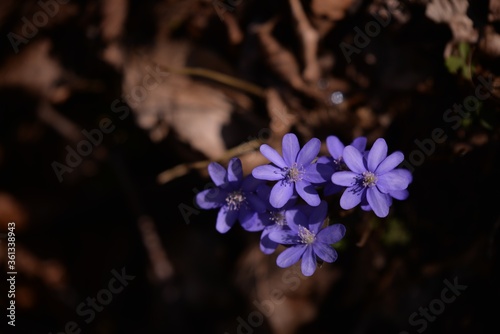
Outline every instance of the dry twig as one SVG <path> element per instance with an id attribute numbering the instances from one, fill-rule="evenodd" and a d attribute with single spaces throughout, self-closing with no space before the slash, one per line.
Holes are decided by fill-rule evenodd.
<path id="1" fill-rule="evenodd" d="M 304 79 L 309 82 L 317 82 L 321 75 L 320 65 L 317 58 L 317 54 L 319 38 L 319 34 L 310 23 L 300 1 L 301 0 L 289 0 L 291 11 L 296 23 L 296 33 L 300 36 L 302 44 L 305 66 L 303 72 Z"/>

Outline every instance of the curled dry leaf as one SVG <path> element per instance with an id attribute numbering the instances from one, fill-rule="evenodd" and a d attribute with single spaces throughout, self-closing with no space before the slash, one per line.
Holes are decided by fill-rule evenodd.
<path id="1" fill-rule="evenodd" d="M 467 10 L 469 5 L 467 0 L 433 0 L 427 5 L 426 12 L 426 16 L 437 23 L 448 23 L 453 34 L 454 41 L 463 41 L 473 43 L 477 42 L 478 33 L 474 26 L 474 22 L 467 16 Z"/>
<path id="2" fill-rule="evenodd" d="M 317 82 L 321 75 L 321 70 L 318 62 L 317 55 L 319 39 L 320 37 L 318 33 L 311 24 L 300 1 L 298 0 L 289 0 L 291 11 L 295 21 L 296 27 L 296 32 L 299 36 L 301 40 L 304 64 L 303 77 L 307 82 Z"/>
<path id="3" fill-rule="evenodd" d="M 315 16 L 321 16 L 326 17 L 332 21 L 339 21 L 345 18 L 346 14 L 353 5 L 359 1 L 355 0 L 313 0 L 311 3 L 311 9 Z"/>
<path id="4" fill-rule="evenodd" d="M 349 12 L 353 12 L 357 8 L 361 1 L 359 0 L 313 0 L 311 3 L 311 17 L 310 19 L 312 24 L 319 34 L 321 38 L 328 34 L 335 26 L 337 22 L 342 20 L 347 16 Z"/>
<path id="5" fill-rule="evenodd" d="M 254 27 L 253 30 L 257 35 L 261 45 L 263 56 L 271 70 L 275 72 L 281 79 L 290 84 L 290 86 L 296 89 L 302 88 L 305 84 L 302 79 L 299 66 L 297 60 L 291 52 L 285 48 L 272 36 L 272 32 L 277 22 L 278 18 L 275 18 L 267 22 Z"/>
<path id="6" fill-rule="evenodd" d="M 43 38 L 35 40 L 24 46 L 19 53 L 8 58 L 0 70 L 0 87 L 14 86 L 23 88 L 31 92 L 50 98 L 53 89 L 63 76 L 63 68 L 50 54 L 52 43 L 48 38 Z"/>
<path id="7" fill-rule="evenodd" d="M 490 24 L 484 28 L 484 33 L 479 42 L 479 48 L 482 53 L 492 58 L 496 57 L 500 57 L 500 34 L 496 33 L 494 28 Z"/>
<path id="8" fill-rule="evenodd" d="M 127 60 L 124 67 L 124 81 L 122 87 L 124 99 L 131 107 L 139 126 L 150 133 L 152 140 L 159 141 L 164 139 L 169 130 L 173 130 L 180 140 L 211 159 L 217 159 L 225 152 L 226 148 L 223 140 L 220 135 L 223 126 L 229 122 L 232 109 L 230 101 L 218 90 L 206 84 L 195 81 L 188 76 L 168 73 L 158 64 L 166 64 L 173 68 L 184 68 L 190 45 L 186 42 L 162 42 L 153 51 L 146 53 L 142 57 L 134 56 Z"/>
<path id="9" fill-rule="evenodd" d="M 103 59 L 118 69 L 122 67 L 124 61 L 123 56 L 124 56 L 121 44 L 119 42 L 120 38 L 123 36 L 125 24 L 128 12 L 128 0 L 107 0 L 102 2 L 101 9 L 103 19 L 102 19 L 100 27 L 103 41 L 107 44 L 103 52 Z"/>
<path id="10" fill-rule="evenodd" d="M 489 22 L 500 21 L 500 1 L 496 1 L 492 0 L 489 5 L 489 11 L 488 20 Z"/>

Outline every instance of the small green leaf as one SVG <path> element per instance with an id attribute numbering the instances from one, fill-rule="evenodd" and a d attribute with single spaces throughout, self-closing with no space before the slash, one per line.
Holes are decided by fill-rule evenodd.
<path id="1" fill-rule="evenodd" d="M 472 125 L 472 118 L 470 117 L 468 118 L 463 118 L 462 122 L 462 126 L 465 128 L 466 128 Z"/>
<path id="2" fill-rule="evenodd" d="M 458 44 L 457 49 L 457 53 L 450 56 L 445 59 L 445 65 L 450 73 L 457 74 L 459 73 L 461 76 L 469 80 L 471 79 L 471 74 L 472 64 L 468 64 L 468 60 L 471 50 L 470 45 L 466 42 L 462 42 Z"/>
<path id="3" fill-rule="evenodd" d="M 403 224 L 400 220 L 394 218 L 387 221 L 386 233 L 383 236 L 383 241 L 385 244 L 390 246 L 395 245 L 403 245 L 408 243 L 411 237 L 409 233 L 405 228 Z"/>
<path id="4" fill-rule="evenodd" d="M 344 239 L 342 239 L 331 246 L 338 251 L 342 251 L 346 249 L 347 247 L 347 241 Z"/>
<path id="5" fill-rule="evenodd" d="M 450 56 L 445 60 L 445 64 L 448 69 L 449 72 L 452 73 L 457 73 L 459 69 L 463 68 L 465 64 L 464 63 L 463 59 L 455 56 Z"/>
<path id="6" fill-rule="evenodd" d="M 480 124 L 484 127 L 489 130 L 493 130 L 493 126 L 490 124 L 485 120 L 484 119 L 480 119 Z"/>
<path id="7" fill-rule="evenodd" d="M 469 54 L 470 50 L 470 45 L 466 42 L 460 42 L 458 46 L 459 54 L 460 55 L 462 59 L 466 60 Z"/>

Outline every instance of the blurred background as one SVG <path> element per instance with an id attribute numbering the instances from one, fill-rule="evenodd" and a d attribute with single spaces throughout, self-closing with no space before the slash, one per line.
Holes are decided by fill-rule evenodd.
<path id="1" fill-rule="evenodd" d="M 500 1 L 432 0 L 284 0 L 268 1 L 246 0 L 57 0 L 23 1 L 3 0 L 0 5 L 0 233 L 8 233 L 7 222 L 16 222 L 16 327 L 8 326 L 4 315 L 1 333 L 423 333 L 486 333 L 498 326 L 500 215 L 498 200 L 500 161 Z M 385 137 L 390 151 L 402 150 L 414 177 L 408 200 L 395 201 L 386 219 L 358 209 L 346 211 L 339 208 L 339 194 L 328 197 L 330 221 L 346 225 L 346 238 L 337 245 L 338 262 L 321 266 L 311 278 L 302 277 L 298 268 L 282 269 L 274 264 L 281 249 L 268 257 L 259 250 L 259 233 L 244 232 L 239 225 L 223 236 L 215 231 L 216 210 L 201 210 L 192 202 L 196 193 L 211 184 L 205 168 L 213 160 L 225 165 L 234 155 L 241 158 L 245 173 L 266 161 L 257 150 L 265 142 L 279 150 L 283 134 L 293 131 L 303 143 L 315 136 L 323 142 L 321 154 L 326 154 L 325 137 L 336 134 L 346 145 L 357 136 L 367 136 L 369 148 L 376 138 Z M 5 238 L 0 245 L 2 274 L 0 306 L 7 314 L 7 251 Z"/>

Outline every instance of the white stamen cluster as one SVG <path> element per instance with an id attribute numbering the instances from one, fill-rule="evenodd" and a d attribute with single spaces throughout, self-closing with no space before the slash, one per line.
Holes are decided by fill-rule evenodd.
<path id="1" fill-rule="evenodd" d="M 275 212 L 271 212 L 271 220 L 275 222 L 276 225 L 282 226 L 287 225 L 286 219 L 285 215 L 283 211 L 273 211 Z"/>
<path id="2" fill-rule="evenodd" d="M 362 175 L 363 175 L 362 183 L 364 187 L 372 187 L 377 184 L 376 183 L 378 179 L 376 175 L 373 173 L 368 171 L 364 171 Z"/>
<path id="3" fill-rule="evenodd" d="M 240 190 L 237 191 L 234 191 L 229 194 L 226 198 L 226 202 L 229 208 L 229 210 L 237 210 L 240 208 L 241 204 L 245 202 L 246 199 L 244 195 Z"/>
<path id="4" fill-rule="evenodd" d="M 304 227 L 300 225 L 299 226 L 298 236 L 300 237 L 302 243 L 307 244 L 312 244 L 315 240 L 315 233 L 314 235 L 311 231 Z"/>
<path id="5" fill-rule="evenodd" d="M 301 181 L 305 172 L 304 166 L 300 165 L 300 166 L 296 163 L 292 163 L 294 164 L 290 167 L 286 167 L 283 169 L 285 173 L 285 177 L 287 181 L 291 183 L 294 182 Z"/>

